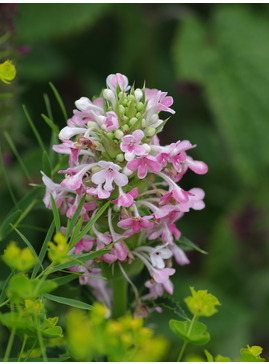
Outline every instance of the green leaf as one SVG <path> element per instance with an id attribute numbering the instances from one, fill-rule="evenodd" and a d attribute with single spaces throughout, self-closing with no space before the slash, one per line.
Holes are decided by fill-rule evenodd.
<path id="1" fill-rule="evenodd" d="M 86 235 L 91 228 L 99 218 L 105 211 L 111 203 L 109 199 L 101 208 L 100 208 L 94 216 L 85 226 L 81 232 L 78 237 L 73 244 L 74 244 L 73 246 Z"/>
<path id="2" fill-rule="evenodd" d="M 21 210 L 17 210 L 12 213 L 9 214 L 3 222 L 0 228 L 0 240 L 3 240 L 6 235 L 13 229 L 11 225 L 18 221 L 18 220 L 22 214 L 22 212 Z"/>
<path id="3" fill-rule="evenodd" d="M 158 297 L 157 299 L 153 301 L 153 307 L 160 306 L 164 308 L 168 309 L 172 311 L 183 320 L 189 320 L 189 318 L 182 307 L 181 307 L 180 303 L 175 301 L 172 296 L 167 296 Z"/>
<path id="4" fill-rule="evenodd" d="M 25 174 L 25 175 L 30 182 L 32 182 L 32 179 L 21 157 L 20 156 L 19 152 L 17 150 L 15 145 L 12 140 L 7 131 L 4 131 L 4 135 L 12 151 L 16 157 L 22 169 Z"/>
<path id="5" fill-rule="evenodd" d="M 33 323 L 28 319 L 23 317 L 21 313 L 15 312 L 9 312 L 7 313 L 3 313 L 5 314 L 0 313 L 0 321 L 2 324 L 10 329 L 14 328 L 19 329 L 23 329 L 23 330 L 27 329 L 31 331 L 35 331 L 35 327 Z"/>
<path id="6" fill-rule="evenodd" d="M 2 154 L 1 147 L 0 148 L 0 161 L 1 167 L 6 183 L 6 185 L 8 189 L 12 200 L 15 206 L 17 206 L 17 202 L 9 181 L 6 170 L 4 163 Z"/>
<path id="7" fill-rule="evenodd" d="M 83 214 L 77 223 L 71 237 L 69 244 L 70 248 L 74 247 L 74 241 L 77 241 L 78 235 L 79 237 L 79 232 L 83 223 L 84 219 L 84 214 Z"/>
<path id="8" fill-rule="evenodd" d="M 43 151 L 42 158 L 42 164 L 44 173 L 50 178 L 51 178 L 51 165 L 49 160 L 48 153 L 45 151 Z"/>
<path id="9" fill-rule="evenodd" d="M 32 245 L 29 241 L 16 227 L 11 224 L 12 227 L 17 233 L 29 248 L 36 259 L 40 267 L 43 269 L 43 267 L 41 262 L 35 251 L 35 250 Z"/>
<path id="10" fill-rule="evenodd" d="M 59 286 L 64 285 L 78 278 L 78 274 L 74 274 L 70 272 L 68 275 L 54 279 L 52 280 Z"/>
<path id="11" fill-rule="evenodd" d="M 39 254 L 39 261 L 42 263 L 46 254 L 48 245 L 48 242 L 51 240 L 55 225 L 55 223 L 53 220 L 52 222 L 46 236 Z M 37 263 L 34 268 L 32 274 L 31 278 L 34 279 L 38 271 L 40 265 Z"/>
<path id="12" fill-rule="evenodd" d="M 55 266 L 51 271 L 51 273 L 62 270 L 66 268 L 70 267 L 76 264 L 78 264 L 78 261 L 82 262 L 82 263 L 88 260 L 90 260 L 100 256 L 104 254 L 108 253 L 109 250 L 107 249 L 100 249 L 100 250 L 93 252 L 83 254 L 73 255 L 68 255 L 67 259 L 69 259 L 70 260 L 65 263 L 61 264 Z"/>
<path id="13" fill-rule="evenodd" d="M 1 290 L 0 300 L 0 304 L 1 304 L 5 301 L 6 297 L 6 292 L 8 284 L 11 278 L 14 274 L 15 273 L 11 272 L 7 279 L 5 281 L 3 286 Z"/>
<path id="14" fill-rule="evenodd" d="M 55 133 L 57 136 L 59 133 L 59 129 L 57 125 L 45 115 L 43 114 L 41 114 L 41 115 L 43 119 Z"/>
<path id="15" fill-rule="evenodd" d="M 62 328 L 59 326 L 53 326 L 55 327 L 51 327 L 44 329 L 40 329 L 41 334 L 45 337 L 51 338 L 55 338 L 63 336 L 62 335 Z"/>
<path id="16" fill-rule="evenodd" d="M 13 225 L 16 226 L 20 223 L 26 215 L 30 212 L 33 207 L 37 202 L 36 198 L 39 193 L 39 189 L 34 189 L 27 194 L 18 202 L 17 203 L 17 207 L 14 207 L 10 212 L 2 224 L 0 228 L 0 240 L 2 240 L 9 234 L 10 230 L 6 231 L 2 231 L 2 227 L 6 224 L 6 221 L 10 218 L 11 214 L 14 214 L 18 209 L 23 212 L 21 214 L 16 221 L 13 222 Z"/>
<path id="17" fill-rule="evenodd" d="M 50 197 L 53 213 L 56 229 L 56 232 L 60 233 L 61 231 L 61 227 L 59 211 L 56 205 L 54 198 L 52 194 L 50 194 Z"/>
<path id="18" fill-rule="evenodd" d="M 66 109 L 63 102 L 61 97 L 55 86 L 50 82 L 49 83 L 49 84 L 55 96 L 62 111 L 65 121 L 66 121 L 68 117 L 67 114 Z"/>
<path id="19" fill-rule="evenodd" d="M 206 254 L 207 254 L 207 252 L 201 249 L 195 244 L 187 238 L 183 236 L 175 243 L 177 243 L 183 245 L 183 250 L 187 251 L 190 250 L 195 250 L 201 253 Z"/>
<path id="20" fill-rule="evenodd" d="M 57 283 L 51 280 L 44 281 L 35 279 L 36 280 L 31 280 L 24 274 L 17 274 L 11 278 L 8 287 L 7 292 L 8 296 L 12 299 L 19 300 L 34 299 L 38 297 L 42 294 L 49 292 L 57 288 Z"/>
<path id="21" fill-rule="evenodd" d="M 233 361 L 228 357 L 225 357 L 221 355 L 217 355 L 215 359 L 215 362 L 229 362 Z"/>
<path id="22" fill-rule="evenodd" d="M 208 343 L 210 339 L 210 335 L 207 331 L 207 329 L 206 325 L 200 322 L 196 321 L 193 323 L 190 321 L 186 321 L 170 320 L 169 323 L 170 328 L 177 336 L 191 344 L 198 345 L 204 345 Z M 192 328 L 190 331 L 190 327 L 192 323 L 193 324 Z M 190 333 L 188 332 L 191 331 Z"/>
<path id="23" fill-rule="evenodd" d="M 212 354 L 211 354 L 206 350 L 204 350 L 204 352 L 206 356 L 208 362 L 214 362 L 214 358 L 213 358 Z"/>
<path id="24" fill-rule="evenodd" d="M 85 203 L 86 195 L 84 195 L 80 201 L 72 218 L 70 221 L 70 223 L 67 228 L 65 233 L 65 237 L 68 239 L 72 231 L 76 224 L 76 223 L 81 211 L 84 204 Z"/>
<path id="25" fill-rule="evenodd" d="M 30 116 L 25 105 L 23 105 L 23 110 L 28 121 L 30 126 L 31 127 L 36 138 L 43 153 L 46 150 L 44 146 L 43 142 Z"/>
<path id="26" fill-rule="evenodd" d="M 190 288 L 192 295 L 184 299 L 188 307 L 188 308 L 193 315 L 200 316 L 210 317 L 211 316 L 217 312 L 217 309 L 214 307 L 220 304 L 217 298 L 211 294 L 207 293 L 207 290 L 199 290 L 196 292 L 194 288 L 190 286 Z"/>
<path id="27" fill-rule="evenodd" d="M 49 294 L 45 294 L 44 297 L 52 301 L 74 307 L 87 310 L 91 310 L 92 308 L 92 306 L 83 302 L 76 300 L 68 298 L 56 296 Z"/>
<path id="28" fill-rule="evenodd" d="M 247 345 L 247 348 L 243 348 L 240 350 L 241 358 L 242 356 L 242 361 L 249 362 L 264 362 L 265 360 L 265 359 L 260 357 L 260 353 L 261 354 L 263 350 L 262 347 L 258 346 L 254 346 L 250 347 L 251 346 Z"/>

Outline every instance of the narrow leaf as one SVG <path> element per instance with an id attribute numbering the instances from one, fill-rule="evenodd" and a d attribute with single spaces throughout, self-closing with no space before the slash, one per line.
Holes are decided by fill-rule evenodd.
<path id="1" fill-rule="evenodd" d="M 69 273 L 71 274 L 65 275 L 65 276 L 54 279 L 52 280 L 57 283 L 58 286 L 64 285 L 78 278 L 78 275 L 73 273 Z"/>
<path id="2" fill-rule="evenodd" d="M 61 228 L 60 217 L 58 209 L 55 202 L 54 198 L 51 193 L 50 196 L 50 198 L 52 206 L 53 213 L 55 222 L 56 230 L 56 232 L 61 232 Z"/>
<path id="3" fill-rule="evenodd" d="M 39 144 L 42 151 L 45 151 L 45 148 L 42 140 L 32 120 L 29 114 L 25 105 L 22 106 L 27 119 L 32 129 Z"/>
<path id="4" fill-rule="evenodd" d="M 32 252 L 36 259 L 37 259 L 38 263 L 43 270 L 43 267 L 41 262 L 32 245 L 29 241 L 16 227 L 11 224 L 10 224 L 17 233 L 29 248 Z"/>
<path id="5" fill-rule="evenodd" d="M 73 248 L 76 243 L 73 242 L 76 242 L 79 235 L 79 232 L 81 228 L 82 224 L 84 220 L 84 214 L 83 214 L 77 223 L 74 230 L 69 243 L 70 247 L 70 249 Z"/>
<path id="6" fill-rule="evenodd" d="M 98 219 L 105 211 L 111 203 L 109 199 L 102 207 L 101 207 L 95 215 L 86 225 L 83 229 L 78 237 L 75 242 L 74 245 L 85 236 Z"/>
<path id="7" fill-rule="evenodd" d="M 1 304 L 5 301 L 6 295 L 6 291 L 9 281 L 14 274 L 15 273 L 11 272 L 7 279 L 6 279 L 1 291 L 0 300 L 0 304 Z"/>
<path id="8" fill-rule="evenodd" d="M 41 114 L 41 115 L 43 119 L 54 132 L 58 135 L 59 133 L 59 129 L 57 125 L 55 124 L 54 123 L 54 122 L 45 115 L 43 114 Z"/>
<path id="9" fill-rule="evenodd" d="M 67 114 L 63 101 L 54 85 L 50 82 L 49 83 L 49 84 L 58 102 L 64 116 L 65 121 L 66 121 L 68 117 Z"/>
<path id="10" fill-rule="evenodd" d="M 86 195 L 84 195 L 81 200 L 74 214 L 66 231 L 65 236 L 67 238 L 69 238 L 69 236 L 73 229 L 76 223 L 82 209 L 84 202 L 85 204 Z"/>
<path id="11" fill-rule="evenodd" d="M 10 184 L 8 178 L 2 154 L 1 147 L 0 148 L 0 160 L 1 168 L 3 172 L 3 173 L 6 183 L 8 189 L 13 202 L 15 206 L 17 206 L 17 202 L 15 196 L 13 192 Z"/>
<path id="12" fill-rule="evenodd" d="M 43 262 L 43 261 L 47 251 L 48 242 L 51 240 L 55 225 L 55 224 L 54 220 L 53 220 L 48 231 L 46 236 L 39 254 L 39 259 L 42 264 Z M 37 263 L 34 268 L 32 274 L 31 278 L 33 279 L 35 278 L 39 268 L 39 264 Z"/>
<path id="13" fill-rule="evenodd" d="M 0 240 L 3 240 L 6 235 L 8 235 L 8 233 L 12 231 L 12 227 L 10 226 L 13 222 L 13 224 L 18 220 L 22 213 L 22 211 L 21 210 L 17 210 L 10 214 L 9 214 L 2 224 L 0 228 Z"/>
<path id="14" fill-rule="evenodd" d="M 4 131 L 4 135 L 12 151 L 16 157 L 19 163 L 27 178 L 31 183 L 32 181 L 31 177 L 22 159 L 15 146 L 15 145 L 9 135 L 8 132 Z"/>
<path id="15" fill-rule="evenodd" d="M 12 93 L 0 93 L 0 99 L 8 98 L 12 97 Z"/>
<path id="16" fill-rule="evenodd" d="M 42 162 L 44 174 L 45 173 L 50 179 L 51 175 L 51 167 L 48 155 L 49 154 L 45 151 L 43 151 L 42 158 Z"/>
<path id="17" fill-rule="evenodd" d="M 201 249 L 195 244 L 187 238 L 183 236 L 175 243 L 178 243 L 184 245 L 186 248 L 183 250 L 195 250 L 201 253 L 206 254 L 207 254 L 207 252 Z"/>
<path id="18" fill-rule="evenodd" d="M 70 260 L 65 263 L 63 263 L 54 267 L 51 271 L 51 273 L 59 271 L 72 266 L 79 263 L 78 262 L 78 261 L 82 262 L 82 263 L 88 260 L 90 260 L 98 257 L 104 254 L 108 253 L 109 250 L 105 249 L 101 249 L 99 250 L 94 252 L 86 253 L 87 254 L 69 255 L 68 257 L 69 259 Z"/>
<path id="19" fill-rule="evenodd" d="M 52 301 L 74 307 L 87 310 L 91 310 L 92 308 L 92 306 L 86 303 L 76 300 L 68 298 L 57 296 L 49 294 L 45 294 L 44 297 Z"/>

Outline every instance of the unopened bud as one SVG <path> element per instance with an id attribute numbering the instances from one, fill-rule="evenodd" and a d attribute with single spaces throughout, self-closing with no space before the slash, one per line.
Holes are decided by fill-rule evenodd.
<path id="1" fill-rule="evenodd" d="M 141 122 L 141 127 L 143 127 L 143 129 L 146 125 L 146 120 L 143 118 Z"/>
<path id="2" fill-rule="evenodd" d="M 116 103 L 116 98 L 114 93 L 112 93 L 114 92 L 108 89 L 105 89 L 103 92 L 103 94 L 104 98 L 112 103 L 113 107 L 115 107 Z"/>
<path id="3" fill-rule="evenodd" d="M 128 95 L 127 99 L 129 100 L 127 101 L 134 101 L 135 99 L 136 98 L 132 95 Z"/>
<path id="4" fill-rule="evenodd" d="M 116 160 L 119 162 L 123 162 L 124 161 L 124 157 L 123 153 L 119 153 L 116 157 Z"/>
<path id="5" fill-rule="evenodd" d="M 124 131 L 127 131 L 129 128 L 128 124 L 124 124 L 122 127 L 123 132 Z"/>
<path id="6" fill-rule="evenodd" d="M 143 145 L 145 149 L 145 153 L 148 154 L 150 153 L 151 149 L 150 145 L 145 143 Z"/>
<path id="7" fill-rule="evenodd" d="M 134 117 L 130 119 L 129 123 L 131 126 L 135 124 L 136 123 L 138 119 L 135 117 Z"/>
<path id="8" fill-rule="evenodd" d="M 133 172 L 134 171 L 129 170 L 126 166 L 123 171 L 123 172 L 126 176 L 130 176 Z"/>
<path id="9" fill-rule="evenodd" d="M 152 123 L 156 123 L 159 119 L 159 117 L 157 113 L 156 113 L 152 115 L 150 119 L 151 124 Z"/>
<path id="10" fill-rule="evenodd" d="M 146 129 L 145 127 L 144 133 L 146 136 L 151 137 L 154 135 L 155 135 L 156 131 L 156 129 L 152 127 L 147 127 Z"/>
<path id="11" fill-rule="evenodd" d="M 145 106 L 142 102 L 139 102 L 137 105 L 137 111 L 140 111 L 138 112 L 142 111 Z"/>
<path id="12" fill-rule="evenodd" d="M 98 129 L 97 123 L 93 121 L 89 121 L 87 124 L 88 128 L 92 128 L 95 127 L 96 128 L 97 127 Z"/>
<path id="13" fill-rule="evenodd" d="M 121 130 L 117 129 L 114 134 L 114 136 L 115 138 L 120 140 L 124 135 L 124 134 Z"/>
<path id="14" fill-rule="evenodd" d="M 125 107 L 123 105 L 119 105 L 119 111 L 121 115 L 124 115 L 125 113 Z"/>
<path id="15" fill-rule="evenodd" d="M 109 139 L 113 139 L 114 135 L 112 132 L 107 132 L 106 135 Z"/>
<path id="16" fill-rule="evenodd" d="M 134 91 L 134 92 L 137 103 L 139 103 L 139 102 L 143 96 L 143 91 L 142 93 L 141 88 L 140 90 L 139 88 Z M 141 104 L 143 105 L 142 102 Z"/>

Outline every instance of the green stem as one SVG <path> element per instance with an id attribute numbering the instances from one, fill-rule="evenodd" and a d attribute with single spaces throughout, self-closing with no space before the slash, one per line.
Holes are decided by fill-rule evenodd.
<path id="1" fill-rule="evenodd" d="M 115 279 L 113 282 L 113 318 L 117 318 L 124 315 L 126 311 L 127 303 L 127 282 L 125 278 L 124 277 L 119 279 Z"/>
<path id="2" fill-rule="evenodd" d="M 177 362 L 180 362 L 182 358 L 183 354 L 188 343 L 189 342 L 185 340 L 181 349 L 180 353 L 178 357 Z M 187 331 L 187 335 L 188 337 L 191 333 L 194 323 L 196 319 L 197 315 L 194 315 L 191 322 L 188 332 Z"/>
<path id="3" fill-rule="evenodd" d="M 41 350 L 42 358 L 43 356 L 43 361 L 46 362 L 48 361 L 46 354 L 46 350 L 44 345 L 43 338 L 41 334 L 39 326 L 39 322 L 37 316 L 35 316 L 35 321 L 37 332 L 37 333 L 39 344 Z"/>
<path id="4" fill-rule="evenodd" d="M 21 358 L 22 357 L 25 346 L 27 339 L 27 335 L 24 335 L 24 338 L 20 353 L 18 358 L 18 362 L 20 362 Z"/>
<path id="5" fill-rule="evenodd" d="M 8 361 L 10 354 L 14 339 L 16 331 L 16 328 L 12 328 L 12 329 L 9 339 L 5 354 L 3 361 L 6 362 Z"/>

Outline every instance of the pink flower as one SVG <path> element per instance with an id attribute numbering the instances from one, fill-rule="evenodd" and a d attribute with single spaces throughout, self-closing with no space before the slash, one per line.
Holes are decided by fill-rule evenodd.
<path id="1" fill-rule="evenodd" d="M 148 170 L 153 173 L 155 173 L 160 172 L 161 168 L 161 164 L 157 161 L 156 157 L 150 155 L 146 155 L 132 160 L 128 162 L 126 166 L 129 170 L 134 171 L 138 169 L 138 174 L 137 174 L 140 179 L 144 179 L 147 175 L 147 170 Z"/>
<path id="2" fill-rule="evenodd" d="M 88 188 L 85 190 L 86 194 L 88 194 L 92 195 L 96 198 L 101 199 L 105 199 L 109 198 L 111 193 L 109 191 L 105 191 L 102 187 L 101 183 L 100 185 L 99 185 L 95 188 L 92 187 Z"/>
<path id="3" fill-rule="evenodd" d="M 68 168 L 67 170 L 63 171 L 59 171 L 59 173 L 69 173 L 73 174 L 67 177 L 62 181 L 60 185 L 65 188 L 69 188 L 71 190 L 78 190 L 81 186 L 83 183 L 83 178 L 87 171 L 91 169 L 92 167 L 96 165 L 96 163 L 91 163 L 93 164 L 83 164 L 73 168 Z"/>
<path id="4" fill-rule="evenodd" d="M 122 143 L 121 141 L 120 147 L 123 152 L 125 152 L 125 158 L 128 162 L 134 159 L 135 155 L 142 155 L 145 153 L 146 149 L 144 145 L 139 145 L 144 136 L 144 132 L 143 131 L 139 129 L 140 130 L 136 130 L 131 134 L 133 135 L 127 135 L 122 138 Z"/>
<path id="5" fill-rule="evenodd" d="M 119 73 L 115 73 L 117 74 L 112 74 L 108 76 L 106 80 L 107 86 L 109 88 L 114 92 L 116 92 L 117 86 L 117 84 L 124 93 L 130 89 L 130 86 L 128 86 L 128 79 L 126 76 Z"/>
<path id="6" fill-rule="evenodd" d="M 176 262 L 180 265 L 185 265 L 190 263 L 190 262 L 184 251 L 175 244 L 173 243 L 168 245 L 170 246 L 169 247 L 173 253 L 173 255 L 175 258 Z"/>
<path id="7" fill-rule="evenodd" d="M 91 250 L 93 245 L 93 240 L 90 241 L 84 238 L 82 238 L 75 246 L 75 254 L 81 254 L 83 250 L 84 251 L 87 252 Z"/>
<path id="8" fill-rule="evenodd" d="M 127 207 L 129 207 L 133 205 L 135 201 L 134 200 L 138 195 L 138 188 L 136 187 L 129 192 L 128 193 L 124 193 L 121 187 L 119 187 L 119 191 L 120 195 L 119 196 L 116 200 L 112 200 L 111 203 L 116 204 L 118 209 L 122 206 Z"/>
<path id="9" fill-rule="evenodd" d="M 110 132 L 119 128 L 119 124 L 117 114 L 113 111 L 109 111 L 105 114 L 108 115 L 103 119 L 102 123 L 102 127 L 105 131 Z"/>
<path id="10" fill-rule="evenodd" d="M 129 232 L 131 235 L 137 233 L 142 229 L 146 230 L 151 228 L 152 227 L 154 223 L 151 221 L 149 220 L 153 217 L 151 216 L 146 216 L 142 217 L 133 217 L 125 219 L 122 220 L 118 222 L 117 226 L 124 229 L 132 228 Z"/>
<path id="11" fill-rule="evenodd" d="M 104 190 L 106 191 L 110 191 L 113 189 L 112 182 L 114 181 L 117 185 L 122 187 L 123 186 L 127 185 L 128 181 L 128 177 L 124 174 L 117 172 L 122 168 L 112 162 L 102 161 L 98 162 L 98 164 L 103 169 L 93 174 L 92 178 L 92 182 L 96 184 L 97 185 L 103 184 L 105 182 L 104 186 Z"/>
<path id="12" fill-rule="evenodd" d="M 173 104 L 173 98 L 170 96 L 166 96 L 168 92 L 163 92 L 159 90 L 155 89 L 151 89 L 145 88 L 145 94 L 146 100 L 149 100 L 147 108 L 148 110 L 152 109 L 154 113 L 156 113 L 162 111 L 170 112 L 170 113 L 174 114 L 175 112 L 174 110 L 169 107 Z"/>

